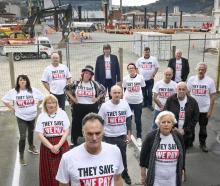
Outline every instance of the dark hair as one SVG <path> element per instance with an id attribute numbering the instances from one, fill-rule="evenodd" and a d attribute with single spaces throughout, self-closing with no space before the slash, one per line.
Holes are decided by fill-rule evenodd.
<path id="1" fill-rule="evenodd" d="M 111 48 L 110 44 L 106 44 L 104 45 L 103 46 L 103 52 L 104 50 L 105 49 L 110 49 L 111 52 Z"/>
<path id="2" fill-rule="evenodd" d="M 84 126 L 87 122 L 88 121 L 92 121 L 97 120 L 102 124 L 100 125 L 104 125 L 104 119 L 103 121 L 102 117 L 95 113 L 92 112 L 88 114 L 83 118 L 82 122 L 82 126 Z"/>
<path id="3" fill-rule="evenodd" d="M 129 66 L 132 65 L 133 65 L 136 70 L 136 65 L 133 63 L 129 63 L 127 66 L 127 70 Z"/>
<path id="4" fill-rule="evenodd" d="M 144 47 L 144 51 L 150 51 L 150 48 L 148 47 Z"/>
<path id="5" fill-rule="evenodd" d="M 19 79 L 27 80 L 26 81 L 26 87 L 27 91 L 32 93 L 32 89 L 30 83 L 30 81 L 27 75 L 25 75 L 21 74 L 23 75 L 18 75 L 16 82 L 15 89 L 18 93 L 20 90 Z"/>

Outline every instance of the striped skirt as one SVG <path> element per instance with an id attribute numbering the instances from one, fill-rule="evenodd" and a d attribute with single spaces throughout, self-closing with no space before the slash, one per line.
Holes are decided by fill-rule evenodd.
<path id="1" fill-rule="evenodd" d="M 42 186 L 59 186 L 59 182 L 55 179 L 58 169 L 61 158 L 63 154 L 69 150 L 69 146 L 67 141 L 66 140 L 60 149 L 60 152 L 57 154 L 52 153 L 48 148 L 41 143 L 40 152 L 39 172 L 39 181 L 40 181 L 39 185 Z M 47 138 L 50 143 L 54 145 L 58 144 L 62 136 L 58 137 L 53 137 Z"/>

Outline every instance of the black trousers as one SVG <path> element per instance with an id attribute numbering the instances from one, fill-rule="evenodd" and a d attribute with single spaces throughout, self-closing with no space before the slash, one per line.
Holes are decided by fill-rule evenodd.
<path id="1" fill-rule="evenodd" d="M 105 82 L 104 87 L 106 88 L 106 92 L 108 89 L 109 99 L 111 99 L 110 90 L 111 92 L 111 88 L 114 84 L 115 86 L 115 83 L 113 83 L 112 79 L 105 79 Z"/>
<path id="2" fill-rule="evenodd" d="M 98 113 L 98 104 L 96 103 L 94 104 L 74 104 L 72 108 L 72 120 L 71 137 L 71 141 L 74 145 L 78 145 L 77 144 L 78 137 L 82 136 L 82 120 L 86 114 L 91 113 L 91 112 Z"/>
<path id="3" fill-rule="evenodd" d="M 65 102 L 66 98 L 65 94 L 58 95 L 56 94 L 52 94 L 57 98 L 59 106 L 62 110 L 65 110 Z"/>
<path id="4" fill-rule="evenodd" d="M 126 135 L 121 135 L 123 136 L 113 137 L 108 137 L 104 136 L 104 141 L 107 143 L 113 144 L 118 146 L 120 150 L 122 157 L 124 167 L 124 171 L 122 172 L 126 171 L 126 172 L 128 171 L 127 166 L 127 160 L 126 151 L 127 145 L 126 141 L 127 137 Z"/>
<path id="5" fill-rule="evenodd" d="M 20 135 L 19 144 L 19 152 L 22 156 L 24 154 L 26 139 L 26 133 L 28 129 L 28 142 L 29 146 L 33 146 L 33 135 L 35 124 L 35 120 L 30 121 L 26 121 L 21 119 L 17 117 L 16 117 L 18 125 Z"/>
<path id="6" fill-rule="evenodd" d="M 200 113 L 199 116 L 199 124 L 200 128 L 199 133 L 199 141 L 201 145 L 205 144 L 206 143 L 207 133 L 207 128 L 208 120 L 207 113 Z"/>

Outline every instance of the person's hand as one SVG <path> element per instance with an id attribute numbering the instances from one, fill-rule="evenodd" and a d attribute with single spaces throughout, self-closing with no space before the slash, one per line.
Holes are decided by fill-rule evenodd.
<path id="1" fill-rule="evenodd" d="M 76 104 L 78 103 L 78 102 L 77 98 L 73 97 L 72 96 L 71 101 Z"/>
<path id="2" fill-rule="evenodd" d="M 96 103 L 98 100 L 96 97 L 93 97 L 92 100 L 92 102 Z"/>
<path id="3" fill-rule="evenodd" d="M 127 137 L 126 143 L 129 144 L 131 141 L 131 134 L 128 134 Z"/>
<path id="4" fill-rule="evenodd" d="M 59 151 L 59 146 L 58 145 L 54 145 L 51 149 L 51 152 L 55 154 L 58 154 L 60 150 Z"/>
<path id="5" fill-rule="evenodd" d="M 210 118 L 212 114 L 212 111 L 209 110 L 207 114 L 207 118 Z"/>

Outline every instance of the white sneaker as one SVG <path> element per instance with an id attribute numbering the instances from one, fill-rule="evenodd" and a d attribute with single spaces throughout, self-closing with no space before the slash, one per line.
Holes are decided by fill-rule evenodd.
<path id="1" fill-rule="evenodd" d="M 136 142 L 137 140 L 137 144 L 140 148 L 142 145 L 142 139 L 141 138 L 137 138 Z"/>

